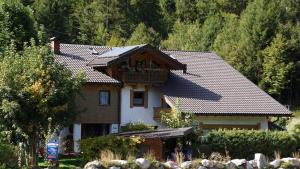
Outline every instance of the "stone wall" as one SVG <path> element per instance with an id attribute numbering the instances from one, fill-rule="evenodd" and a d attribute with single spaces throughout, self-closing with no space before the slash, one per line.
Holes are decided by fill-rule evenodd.
<path id="1" fill-rule="evenodd" d="M 180 163 L 172 161 L 162 162 L 148 160 L 144 158 L 139 158 L 133 161 L 117 160 L 111 160 L 108 164 L 104 165 L 101 161 L 96 160 L 88 163 L 85 165 L 84 169 L 101 169 L 105 168 L 114 169 L 128 169 L 132 168 L 147 169 L 202 169 L 266 169 L 270 168 L 275 169 L 300 169 L 300 162 L 298 158 L 290 158 L 292 157 L 277 159 L 269 163 L 267 159 L 262 153 L 256 153 L 254 159 L 249 161 L 245 159 L 235 159 L 224 161 L 220 161 L 204 159 L 200 159 L 192 161 L 187 161 Z"/>

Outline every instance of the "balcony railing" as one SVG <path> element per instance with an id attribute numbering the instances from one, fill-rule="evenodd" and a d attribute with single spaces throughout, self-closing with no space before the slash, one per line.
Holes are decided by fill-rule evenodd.
<path id="1" fill-rule="evenodd" d="M 161 112 L 170 112 L 171 110 L 171 108 L 165 108 L 157 107 L 153 107 L 154 114 L 154 118 L 153 116 L 154 120 L 156 120 L 160 121 L 161 117 Z"/>
<path id="2" fill-rule="evenodd" d="M 126 83 L 163 83 L 165 82 L 167 78 L 167 74 L 165 72 L 159 71 L 148 71 L 146 72 L 123 72 L 122 75 L 122 81 Z"/>

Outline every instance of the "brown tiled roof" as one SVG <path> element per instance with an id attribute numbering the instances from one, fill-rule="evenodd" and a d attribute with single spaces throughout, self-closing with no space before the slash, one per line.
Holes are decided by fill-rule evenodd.
<path id="1" fill-rule="evenodd" d="M 182 51 L 163 51 L 166 53 L 171 55 L 183 63 L 187 65 L 187 73 L 185 74 L 181 71 L 172 71 L 169 78 L 161 90 L 168 100 L 175 104 L 177 97 L 179 100 L 179 107 L 181 111 L 197 113 L 204 115 L 291 115 L 291 112 L 254 84 L 228 64 L 220 57 L 213 53 L 192 52 Z"/>
<path id="2" fill-rule="evenodd" d="M 102 83 L 120 83 L 120 82 L 100 72 L 96 71 L 92 68 L 86 65 L 91 61 L 99 55 L 93 55 L 92 53 L 92 49 L 96 49 L 95 50 L 100 53 L 103 53 L 110 50 L 110 48 L 108 47 L 98 46 L 82 45 L 64 44 L 60 44 L 60 54 L 56 55 L 56 60 L 61 63 L 65 64 L 74 74 L 80 71 L 84 71 L 86 74 L 87 78 L 87 82 Z"/>
<path id="3" fill-rule="evenodd" d="M 187 65 L 187 71 L 185 75 L 182 70 L 172 71 L 165 85 L 160 88 L 164 96 L 174 104 L 177 98 L 179 99 L 179 106 L 182 111 L 197 113 L 204 115 L 291 115 L 291 112 L 263 91 L 228 64 L 220 57 L 213 53 L 194 52 L 182 51 L 162 51 L 180 62 Z M 93 68 L 86 65 L 97 58 L 97 64 L 101 63 L 105 64 L 115 58 L 112 57 L 98 57 L 102 54 L 111 50 L 111 48 L 102 46 L 79 45 L 67 44 L 61 44 L 60 49 L 61 53 L 56 56 L 56 60 L 66 65 L 74 73 L 82 70 L 87 74 L 88 82 L 105 83 L 117 83 L 122 83 L 100 72 L 93 70 Z M 98 52 L 98 55 L 93 55 L 92 51 Z"/>

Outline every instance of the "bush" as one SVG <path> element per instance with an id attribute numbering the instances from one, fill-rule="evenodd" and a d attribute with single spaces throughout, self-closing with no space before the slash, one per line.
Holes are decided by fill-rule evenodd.
<path id="1" fill-rule="evenodd" d="M 274 157 L 274 151 L 280 151 L 281 155 L 286 157 L 292 155 L 292 152 L 295 152 L 297 147 L 297 141 L 292 135 L 287 132 L 281 131 L 267 131 L 245 130 L 217 130 L 219 131 L 214 130 L 209 133 L 206 138 L 205 143 L 210 145 L 213 151 L 224 153 L 226 149 L 232 158 L 242 158 L 253 159 L 254 153 L 262 153 L 270 157 Z"/>
<path id="2" fill-rule="evenodd" d="M 136 131 L 151 130 L 153 130 L 153 127 L 147 125 L 142 122 L 136 122 L 134 123 L 128 123 L 125 125 L 121 127 L 121 132 Z"/>
<path id="3" fill-rule="evenodd" d="M 7 143 L 0 142 L 0 168 L 15 168 L 17 165 L 18 158 L 17 157 L 16 151 L 16 147 Z"/>
<path id="4" fill-rule="evenodd" d="M 125 159 L 127 155 L 135 153 L 137 149 L 137 145 L 141 143 L 142 139 L 138 137 L 123 137 L 119 136 L 107 135 L 108 136 L 104 136 L 93 138 L 92 138 L 81 140 L 80 145 L 81 150 L 83 153 L 83 159 L 86 161 L 90 161 L 95 159 L 99 159 L 101 152 L 108 150 L 116 154 L 120 154 L 121 158 Z"/>

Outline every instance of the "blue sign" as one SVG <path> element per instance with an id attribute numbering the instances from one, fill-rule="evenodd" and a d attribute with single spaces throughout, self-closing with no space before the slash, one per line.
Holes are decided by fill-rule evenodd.
<path id="1" fill-rule="evenodd" d="M 56 142 L 49 142 L 47 145 L 47 146 L 46 150 L 47 148 L 46 155 L 46 159 L 56 161 L 58 160 L 58 143 Z"/>

